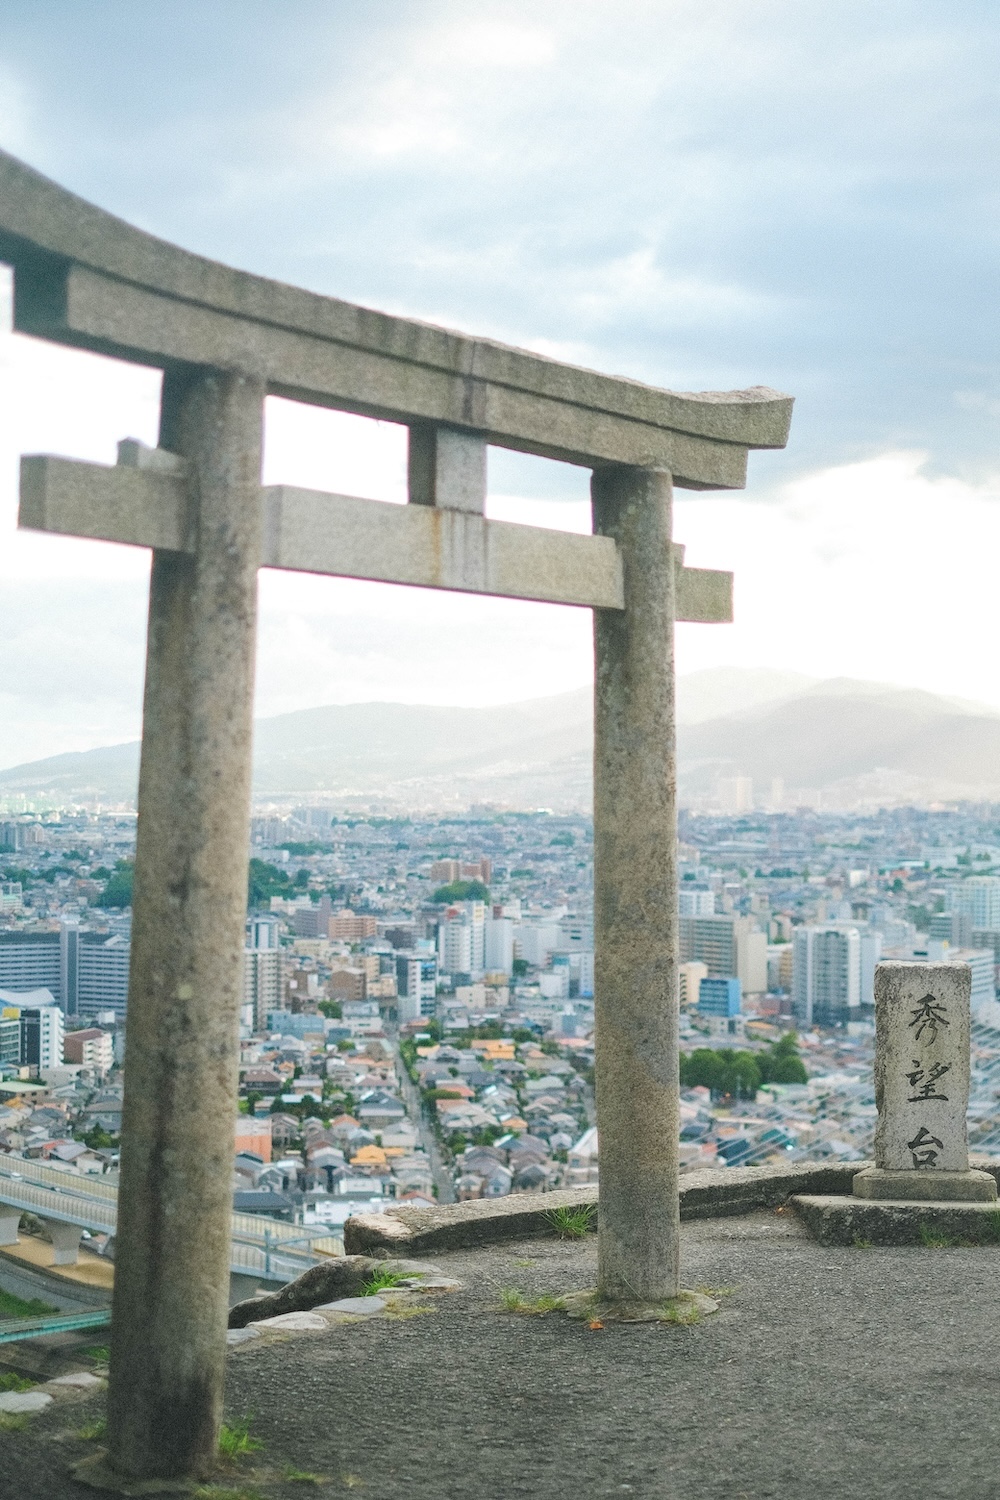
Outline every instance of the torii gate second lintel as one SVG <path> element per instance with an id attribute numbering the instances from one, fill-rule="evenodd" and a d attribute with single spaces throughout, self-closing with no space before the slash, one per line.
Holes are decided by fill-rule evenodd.
<path id="1" fill-rule="evenodd" d="M 749 448 L 785 446 L 792 400 L 767 389 L 695 395 L 666 392 L 298 290 L 208 262 L 123 224 L 0 152 L 0 258 L 14 265 L 16 329 L 164 369 L 159 448 L 124 442 L 116 468 L 34 456 L 22 462 L 21 525 L 45 531 L 152 547 L 109 1407 L 107 1476 L 124 1481 L 208 1476 L 215 1459 L 223 1389 L 233 1116 L 236 1111 L 258 567 L 270 566 L 586 606 L 594 610 L 596 682 L 594 775 L 596 1064 L 600 1143 L 599 1291 L 611 1300 L 657 1304 L 677 1291 L 677 959 L 673 621 L 731 619 L 731 575 L 687 568 L 671 537 L 671 488 L 740 488 Z M 404 423 L 410 428 L 409 506 L 260 485 L 264 400 L 268 392 Z M 489 443 L 591 467 L 595 535 L 582 537 L 485 519 L 485 446 Z"/>

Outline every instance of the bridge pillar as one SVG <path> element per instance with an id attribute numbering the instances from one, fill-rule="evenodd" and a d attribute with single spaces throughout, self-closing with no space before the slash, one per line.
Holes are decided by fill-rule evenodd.
<path id="1" fill-rule="evenodd" d="M 71 1265 L 78 1263 L 78 1252 L 82 1231 L 81 1226 L 67 1222 L 43 1219 L 50 1234 L 54 1252 L 53 1265 Z"/>
<path id="2" fill-rule="evenodd" d="M 15 1245 L 18 1240 L 18 1230 L 21 1213 L 20 1209 L 0 1204 L 0 1245 Z"/>

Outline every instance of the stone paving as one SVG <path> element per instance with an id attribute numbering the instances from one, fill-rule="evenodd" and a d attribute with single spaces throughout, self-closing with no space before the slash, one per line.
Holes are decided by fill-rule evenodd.
<path id="1" fill-rule="evenodd" d="M 636 1325 L 595 1328 L 546 1309 L 554 1297 L 595 1284 L 596 1243 L 529 1240 L 490 1249 L 434 1254 L 441 1274 L 459 1288 L 379 1293 L 382 1308 L 368 1316 L 333 1307 L 292 1316 L 320 1319 L 324 1325 L 259 1327 L 230 1351 L 227 1402 L 229 1420 L 249 1414 L 264 1447 L 217 1480 L 227 1490 L 274 1500 L 357 1491 L 367 1500 L 478 1500 L 635 1495 L 677 1500 L 760 1500 L 764 1497 L 996 1500 L 1000 1421 L 993 1313 L 1000 1249 L 827 1247 L 813 1242 L 790 1210 L 689 1223 L 682 1233 L 685 1284 L 715 1293 L 721 1311 L 689 1326 Z M 67 1466 L 95 1447 L 76 1435 L 100 1416 L 102 1396 L 65 1390 L 18 1431 L 5 1431 L 0 1493 L 7 1500 L 56 1500 L 93 1494 L 67 1478 Z M 318 1487 L 287 1477 L 291 1469 L 322 1476 Z"/>

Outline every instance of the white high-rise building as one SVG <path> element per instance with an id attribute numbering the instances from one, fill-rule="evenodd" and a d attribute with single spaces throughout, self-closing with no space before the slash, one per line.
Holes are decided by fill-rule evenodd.
<path id="1" fill-rule="evenodd" d="M 857 927 L 830 925 L 798 926 L 794 932 L 793 998 L 796 1017 L 801 1024 L 831 1026 L 841 1024 L 858 1015 L 861 999 L 861 938 Z"/>
<path id="2" fill-rule="evenodd" d="M 949 892 L 949 910 L 967 917 L 971 928 L 983 930 L 1000 931 L 1000 876 L 972 876 L 963 881 Z"/>
<path id="3" fill-rule="evenodd" d="M 480 901 L 467 901 L 450 908 L 445 913 L 438 926 L 438 955 L 441 972 L 453 975 L 460 974 L 480 978 L 485 971 L 485 944 L 486 922 L 485 904 Z"/>
<path id="4" fill-rule="evenodd" d="M 487 972 L 504 974 L 510 976 L 513 971 L 514 945 L 514 921 L 506 917 L 494 917 L 487 915 L 484 938 L 485 948 L 484 968 Z"/>
<path id="5" fill-rule="evenodd" d="M 679 916 L 694 917 L 714 916 L 716 912 L 716 897 L 713 890 L 688 886 L 682 884 L 678 894 Z"/>

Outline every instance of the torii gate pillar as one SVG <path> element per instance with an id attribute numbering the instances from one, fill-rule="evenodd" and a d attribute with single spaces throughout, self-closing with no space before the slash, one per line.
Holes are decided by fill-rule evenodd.
<path id="1" fill-rule="evenodd" d="M 675 570 L 671 565 L 672 483 L 668 473 L 623 467 L 595 471 L 592 482 L 594 531 L 614 537 L 623 562 L 625 609 L 618 611 L 595 609 L 594 861 L 595 1067 L 600 1170 L 598 1294 L 602 1302 L 657 1304 L 677 1294 L 679 1273 L 676 808 L 674 669 Z"/>
<path id="2" fill-rule="evenodd" d="M 167 374 L 162 399 L 160 450 L 182 456 L 192 552 L 154 551 L 151 575 L 135 879 L 108 1417 L 109 1459 L 115 1472 L 132 1476 L 209 1476 L 216 1463 L 223 1394 L 229 1283 L 234 1121 L 238 1106 L 239 1012 L 242 1001 L 257 589 L 261 523 L 259 496 L 264 390 L 261 380 L 210 369 Z"/>

